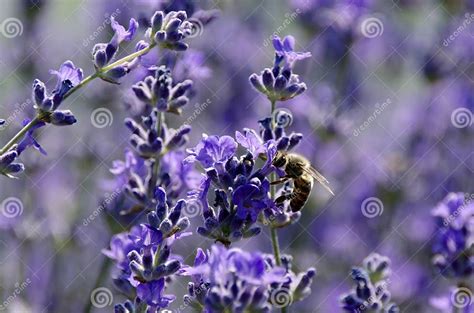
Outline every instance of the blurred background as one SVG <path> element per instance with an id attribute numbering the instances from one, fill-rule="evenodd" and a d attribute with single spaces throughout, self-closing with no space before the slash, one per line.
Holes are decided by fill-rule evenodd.
<path id="1" fill-rule="evenodd" d="M 91 50 L 95 43 L 108 41 L 111 37 L 110 16 L 124 24 L 133 16 L 142 24 L 157 10 L 186 10 L 190 16 L 200 10 L 220 9 L 219 17 L 205 27 L 190 43 L 191 47 L 174 71 L 175 77 L 194 79 L 195 94 L 182 116 L 170 121 L 170 126 L 178 126 L 205 102 L 210 104 L 192 121 L 191 148 L 203 134 L 231 135 L 245 127 L 257 129 L 259 119 L 269 114 L 270 106 L 267 100 L 252 89 L 248 82 L 249 75 L 273 64 L 272 36 L 292 34 L 296 39 L 297 51 L 310 51 L 313 57 L 297 63 L 295 71 L 308 86 L 308 91 L 301 96 L 279 105 L 293 114 L 292 128 L 305 136 L 299 150 L 327 177 L 336 193 L 332 198 L 320 187 L 315 188 L 299 222 L 280 232 L 283 253 L 293 254 L 297 268 L 316 267 L 318 273 L 314 282 L 312 296 L 293 308 L 292 312 L 337 312 L 339 296 L 350 289 L 349 270 L 373 250 L 386 255 L 393 261 L 390 289 L 402 312 L 435 312 L 429 305 L 430 297 L 446 292 L 450 283 L 431 267 L 431 248 L 435 227 L 430 211 L 450 190 L 474 195 L 474 65 L 474 1 L 468 0 L 251 0 L 175 0 L 2 0 L 0 16 L 0 117 L 8 122 L 0 131 L 0 144 L 5 144 L 21 126 L 22 121 L 34 113 L 30 99 L 32 82 L 37 77 L 53 87 L 55 80 L 47 71 L 58 68 L 67 59 L 84 69 L 85 75 L 92 73 Z M 139 111 L 128 87 L 142 77 L 138 71 L 126 77 L 121 87 L 97 81 L 71 96 L 62 106 L 74 112 L 79 121 L 72 128 L 41 128 L 38 138 L 48 155 L 31 150 L 21 156 L 27 168 L 17 181 L 0 177 L 0 201 L 15 199 L 22 205 L 15 216 L 0 214 L 0 298 L 8 312 L 82 312 L 98 279 L 113 291 L 101 250 L 107 248 L 112 233 L 100 206 L 104 200 L 116 200 L 110 170 L 113 160 L 123 159 L 129 133 L 123 125 L 124 118 Z M 271 252 L 269 235 L 265 233 L 258 237 L 238 244 L 245 249 Z M 190 261 L 197 246 L 208 247 L 212 242 L 192 237 L 176 246 Z M 108 118 L 100 125 L 94 120 L 99 108 Z M 120 53 L 130 53 L 135 48 L 132 41 Z M 110 312 L 111 307 L 94 308 L 96 312 Z M 149 56 L 150 60 L 160 59 L 159 51 Z M 114 293 L 114 304 L 122 300 L 120 295 Z M 177 308 L 183 301 L 179 298 L 173 305 Z M 196 217 L 193 230 L 201 221 Z"/>

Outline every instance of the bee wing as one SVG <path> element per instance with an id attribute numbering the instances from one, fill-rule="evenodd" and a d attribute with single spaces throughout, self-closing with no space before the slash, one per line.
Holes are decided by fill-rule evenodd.
<path id="1" fill-rule="evenodd" d="M 334 196 L 335 195 L 334 193 L 329 186 L 329 183 L 327 179 L 318 171 L 313 167 L 312 166 L 308 168 L 306 168 L 305 166 L 304 171 L 310 175 L 327 190 L 330 194 Z"/>

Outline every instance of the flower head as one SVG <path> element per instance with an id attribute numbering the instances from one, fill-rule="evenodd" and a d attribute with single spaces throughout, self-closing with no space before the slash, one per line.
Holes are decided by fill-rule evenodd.
<path id="1" fill-rule="evenodd" d="M 380 255 L 376 253 L 373 253 L 364 259 L 362 267 L 354 267 L 351 272 L 351 277 L 355 284 L 354 290 L 347 294 L 341 297 L 341 301 L 342 307 L 345 312 L 356 313 L 356 312 L 379 313 L 398 313 L 399 309 L 396 305 L 390 302 L 390 293 L 388 290 L 390 270 L 390 260 L 386 257 Z"/>
<path id="2" fill-rule="evenodd" d="M 148 32 L 149 36 L 153 39 L 155 43 L 159 44 L 162 48 L 179 51 L 185 51 L 189 46 L 183 42 L 183 39 L 192 34 L 193 26 L 191 22 L 187 21 L 187 13 L 184 11 L 172 11 L 166 14 L 158 10 L 153 16 L 151 20 L 151 27 Z"/>
<path id="3" fill-rule="evenodd" d="M 174 84 L 170 69 L 164 66 L 159 66 L 161 67 L 151 69 L 154 75 L 147 76 L 144 80 L 139 82 L 132 87 L 133 90 L 138 99 L 146 104 L 151 106 L 161 112 L 169 112 L 177 114 L 181 114 L 182 107 L 186 105 L 189 101 L 189 92 L 193 84 L 192 80 L 186 80 Z"/>

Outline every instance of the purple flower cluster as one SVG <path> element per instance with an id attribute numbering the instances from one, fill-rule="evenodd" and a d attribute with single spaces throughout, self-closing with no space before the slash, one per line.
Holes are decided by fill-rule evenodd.
<path id="1" fill-rule="evenodd" d="M 191 276 L 193 281 L 188 284 L 189 294 L 184 297 L 184 302 L 189 306 L 195 308 L 203 308 L 205 312 L 270 312 L 272 307 L 283 307 L 288 305 L 292 302 L 301 300 L 309 294 L 309 290 L 315 271 L 311 269 L 300 275 L 295 275 L 291 270 L 291 258 L 284 256 L 284 267 L 275 265 L 274 257 L 257 252 L 249 253 L 237 248 L 227 249 L 223 246 L 216 244 L 206 254 L 203 250 L 198 249 L 193 267 L 187 267 L 182 270 L 182 275 Z"/>
<path id="2" fill-rule="evenodd" d="M 376 253 L 371 253 L 363 262 L 362 267 L 354 267 L 351 272 L 351 277 L 355 284 L 355 288 L 349 293 L 341 297 L 342 306 L 345 312 L 355 313 L 360 312 L 383 313 L 399 313 L 398 306 L 390 302 L 391 295 L 388 289 L 390 282 L 390 263 L 389 259 Z"/>
<path id="3" fill-rule="evenodd" d="M 292 69 L 296 61 L 311 57 L 311 53 L 307 52 L 295 52 L 295 39 L 291 36 L 287 36 L 282 40 L 276 36 L 273 39 L 273 43 L 275 50 L 275 61 L 272 69 L 268 68 L 264 69 L 260 75 L 252 74 L 249 79 L 253 87 L 258 91 L 266 95 L 270 101 L 283 101 L 291 99 L 301 94 L 307 89 L 306 84 L 300 81 L 298 75 L 292 73 Z"/>
<path id="4" fill-rule="evenodd" d="M 115 261 L 117 271 L 114 281 L 116 287 L 128 297 L 134 300 L 116 306 L 116 312 L 135 312 L 129 308 L 137 310 L 145 308 L 150 312 L 154 312 L 162 308 L 166 308 L 176 297 L 164 294 L 167 278 L 177 272 L 181 266 L 180 258 L 171 254 L 171 247 L 174 242 L 188 234 L 183 232 L 189 225 L 189 220 L 181 214 L 187 203 L 183 200 L 178 201 L 174 207 L 169 209 L 165 191 L 161 188 L 157 188 L 155 194 L 157 204 L 156 209 L 147 214 L 148 223 L 134 226 L 128 234 L 123 233 L 115 235 L 111 240 L 110 249 L 103 251 L 105 255 Z"/>

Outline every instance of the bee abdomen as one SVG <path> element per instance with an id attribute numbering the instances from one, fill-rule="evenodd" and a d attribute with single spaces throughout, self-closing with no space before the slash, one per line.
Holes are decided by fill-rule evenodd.
<path id="1" fill-rule="evenodd" d="M 296 212 L 301 210 L 307 201 L 313 186 L 313 180 L 311 176 L 305 174 L 294 180 L 294 187 L 293 192 L 291 196 L 290 206 L 293 212 Z"/>

